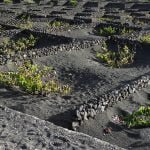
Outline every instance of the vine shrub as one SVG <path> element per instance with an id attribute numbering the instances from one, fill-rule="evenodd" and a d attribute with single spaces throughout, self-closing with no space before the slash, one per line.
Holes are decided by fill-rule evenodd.
<path id="1" fill-rule="evenodd" d="M 137 111 L 133 111 L 132 114 L 131 114 L 124 118 L 124 121 L 125 123 L 129 128 L 134 127 L 146 127 L 150 126 L 150 106 L 144 107 L 146 106 L 141 106 Z"/>
<path id="2" fill-rule="evenodd" d="M 131 51 L 127 45 L 124 45 L 124 47 L 120 47 L 119 45 L 117 51 L 109 50 L 107 44 L 105 43 L 103 43 L 102 48 L 102 52 L 97 52 L 96 55 L 97 58 L 108 64 L 108 66 L 109 66 L 113 68 L 119 68 L 125 66 L 123 65 L 127 65 L 133 63 L 135 55 L 135 53 L 132 49 Z"/>
<path id="3" fill-rule="evenodd" d="M 63 85 L 59 83 L 56 77 L 56 73 L 55 72 L 52 68 L 44 66 L 42 70 L 38 65 L 29 63 L 31 62 L 25 62 L 22 66 L 18 66 L 17 72 L 0 72 L 0 84 L 6 85 L 9 86 L 16 86 L 27 92 L 31 94 L 34 94 L 47 95 L 51 93 L 59 93 L 64 95 L 69 93 L 70 91 L 70 87 L 67 85 Z"/>

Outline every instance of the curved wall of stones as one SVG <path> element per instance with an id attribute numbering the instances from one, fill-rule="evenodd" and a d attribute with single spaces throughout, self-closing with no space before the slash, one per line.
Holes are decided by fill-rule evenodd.
<path id="1" fill-rule="evenodd" d="M 143 76 L 142 76 L 136 80 L 135 80 L 124 86 L 120 87 L 102 95 L 96 99 L 89 101 L 86 103 L 79 106 L 74 112 L 74 119 L 72 123 L 72 128 L 73 130 L 77 130 L 77 129 L 84 121 L 89 119 L 90 118 L 94 118 L 98 112 L 102 112 L 108 108 L 108 107 L 113 105 L 115 103 L 119 101 L 125 100 L 126 99 L 131 96 L 131 94 L 135 93 L 137 91 L 142 89 L 143 88 L 150 86 L 150 73 L 148 73 Z"/>

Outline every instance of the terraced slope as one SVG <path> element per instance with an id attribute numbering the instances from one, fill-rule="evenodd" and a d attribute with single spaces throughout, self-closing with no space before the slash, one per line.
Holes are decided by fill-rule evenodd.
<path id="1" fill-rule="evenodd" d="M 129 149 L 150 149 L 150 144 L 148 140 L 142 137 L 141 132 L 148 133 L 144 135 L 148 138 L 149 127 L 135 131 L 129 130 L 132 134 L 125 132 L 126 128 L 120 125 L 116 127 L 116 123 L 113 127 L 111 117 L 117 113 L 119 115 L 123 111 L 131 113 L 132 111 L 137 109 L 142 105 L 149 106 L 150 66 L 150 2 L 146 0 L 133 1 L 123 0 L 116 1 L 100 0 L 78 0 L 74 3 L 68 0 L 50 1 L 41 1 L 39 5 L 35 3 L 30 4 L 24 1 L 15 1 L 9 4 L 0 0 L 0 72 L 17 72 L 17 65 L 21 66 L 24 62 L 29 61 L 40 66 L 52 67 L 55 71 L 54 74 L 42 79 L 44 83 L 51 79 L 55 80 L 61 85 L 68 85 L 72 92 L 63 95 L 58 92 L 51 92 L 47 94 L 41 90 L 39 92 L 35 91 L 34 93 L 19 87 L 18 85 L 24 85 L 20 83 L 14 86 L 0 82 L 0 106 L 18 111 L 22 113 L 30 115 L 68 129 L 79 131 L 120 146 Z M 112 127 L 112 132 L 107 136 L 103 136 L 105 127 Z M 123 129 L 116 132 L 115 128 L 119 128 Z M 114 140 L 117 135 L 119 140 Z M 117 110 L 122 108 L 121 112 Z M 142 138 L 136 138 L 137 135 Z M 50 91 L 56 91 L 55 89 Z M 123 134 L 119 133 L 123 131 Z M 138 143 L 140 140 L 141 144 Z"/>

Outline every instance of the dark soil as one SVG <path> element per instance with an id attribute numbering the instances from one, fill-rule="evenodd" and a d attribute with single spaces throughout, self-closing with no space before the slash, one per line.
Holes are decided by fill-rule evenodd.
<path id="1" fill-rule="evenodd" d="M 46 120 L 64 128 L 72 129 L 71 124 L 74 119 L 75 108 L 89 101 L 93 101 L 103 94 L 125 85 L 150 72 L 150 51 L 149 53 L 150 45 L 148 44 L 144 44 L 139 41 L 139 35 L 150 33 L 149 23 L 150 6 L 150 2 L 136 1 L 132 1 L 128 2 L 128 0 L 123 1 L 101 1 L 97 0 L 93 2 L 89 0 L 79 1 L 77 7 L 71 7 L 66 4 L 67 0 L 61 0 L 53 7 L 53 3 L 37 5 L 36 4 L 26 5 L 22 3 L 6 5 L 0 3 L 0 25 L 2 25 L 0 32 L 0 41 L 5 37 L 14 38 L 26 35 L 32 34 L 39 38 L 38 43 L 31 49 L 20 53 L 16 53 L 14 57 L 10 58 L 0 55 L 0 71 L 12 71 L 16 70 L 14 62 L 20 63 L 25 59 L 30 59 L 35 63 L 52 67 L 56 70 L 61 83 L 69 84 L 73 91 L 69 95 L 63 96 L 56 94 L 52 94 L 46 97 L 36 95 L 31 95 L 20 90 L 8 87 L 0 86 L 0 105 L 2 105 L 21 112 L 35 116 L 41 119 Z M 137 149 L 146 150 L 150 149 L 150 128 L 130 129 L 112 122 L 112 116 L 130 112 L 142 105 L 150 106 L 150 101 L 147 95 L 150 95 L 150 86 L 140 91 L 138 91 L 130 97 L 124 101 L 119 102 L 102 113 L 98 113 L 95 119 L 90 119 L 86 121 L 80 126 L 78 131 L 109 142 L 128 149 Z M 115 44 L 126 44 L 134 48 L 136 54 L 134 63 L 122 68 L 111 68 L 96 58 L 96 51 L 101 50 L 102 41 L 113 39 L 117 42 L 112 43 L 115 48 Z M 133 34 L 123 35 L 114 35 L 111 37 L 103 37 L 96 34 L 94 29 L 101 24 L 107 27 L 110 23 L 118 27 L 120 23 L 122 27 L 127 26 L 136 29 Z M 25 12 L 29 13 L 33 27 L 29 29 L 19 29 L 16 25 L 19 21 L 18 17 L 20 14 Z M 66 28 L 53 28 L 47 31 L 46 23 L 59 19 L 71 24 Z M 104 135 L 103 130 L 106 127 L 112 127 L 112 133 Z M 138 15 L 134 15 L 139 12 L 144 15 L 145 20 Z M 36 52 L 36 56 L 33 57 L 30 52 Z M 23 54 L 27 54 L 27 58 L 23 58 Z M 103 17 L 108 19 L 98 19 Z M 141 20 L 137 22 L 133 20 Z"/>

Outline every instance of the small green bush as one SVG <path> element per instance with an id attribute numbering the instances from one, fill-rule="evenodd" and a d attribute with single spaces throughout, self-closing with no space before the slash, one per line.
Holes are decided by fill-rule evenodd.
<path id="1" fill-rule="evenodd" d="M 76 5 L 77 7 L 78 1 L 76 0 L 70 0 L 69 2 L 71 6 L 75 7 Z"/>
<path id="2" fill-rule="evenodd" d="M 14 2 L 11 0 L 4 0 L 5 5 L 6 4 L 10 4 Z"/>
<path id="3" fill-rule="evenodd" d="M 115 27 L 110 26 L 108 27 L 101 28 L 98 32 L 100 34 L 98 35 L 105 36 L 118 35 L 116 34 L 123 35 L 128 34 L 134 32 L 130 29 L 128 29 L 124 27 L 125 28 L 119 29 Z"/>
<path id="4" fill-rule="evenodd" d="M 124 27 L 124 28 L 119 31 L 121 35 L 124 35 L 132 33 L 134 31 L 132 29 L 128 29 Z"/>
<path id="5" fill-rule="evenodd" d="M 150 34 L 146 34 L 148 35 L 144 35 L 140 37 L 140 41 L 144 43 L 150 43 Z"/>
<path id="6" fill-rule="evenodd" d="M 132 112 L 132 113 L 133 114 L 129 115 L 123 119 L 125 123 L 129 128 L 134 127 L 146 127 L 150 126 L 150 106 L 144 107 L 145 106 L 141 106 L 137 111 Z"/>
<path id="7" fill-rule="evenodd" d="M 19 40 L 16 41 L 7 39 L 8 38 L 4 39 L 4 40 L 0 45 L 0 54 L 2 55 L 6 55 L 11 53 L 12 52 L 24 51 L 25 50 L 29 48 L 34 46 L 37 40 L 37 38 L 36 38 L 32 35 L 30 35 L 29 38 L 24 38 L 24 37 L 19 39 Z"/>
<path id="8" fill-rule="evenodd" d="M 33 22 L 32 22 L 29 14 L 23 14 L 25 15 L 21 15 L 19 19 L 22 21 L 18 23 L 17 22 L 16 26 L 21 29 L 31 29 L 33 26 Z"/>
<path id="9" fill-rule="evenodd" d="M 105 27 L 99 30 L 99 34 L 103 36 L 107 36 L 117 34 L 116 28 L 109 26 L 110 27 Z"/>
<path id="10" fill-rule="evenodd" d="M 97 18 L 98 21 L 112 21 L 114 19 L 110 18 L 106 18 L 102 17 L 101 18 Z"/>
<path id="11" fill-rule="evenodd" d="M 65 23 L 61 21 L 54 21 L 46 24 L 48 25 L 46 26 L 51 27 L 58 28 L 63 26 L 67 26 L 65 27 L 69 26 L 69 23 Z"/>
<path id="12" fill-rule="evenodd" d="M 59 27 L 63 26 L 64 23 L 60 21 L 56 21 L 49 23 L 49 26 L 55 27 Z"/>
<path id="13" fill-rule="evenodd" d="M 44 66 L 42 70 L 38 65 L 35 65 L 33 64 L 28 61 L 29 62 L 25 62 L 22 66 L 19 66 L 17 72 L 0 72 L 0 84 L 10 86 L 17 86 L 23 90 L 29 93 L 34 94 L 46 95 L 50 93 L 55 93 L 66 94 L 70 92 L 70 87 L 67 85 L 61 85 L 57 80 L 55 71 L 51 69 L 53 68 Z"/>
<path id="14" fill-rule="evenodd" d="M 103 43 L 102 49 L 102 53 L 98 52 L 96 53 L 96 57 L 104 62 L 105 62 L 111 67 L 115 68 L 119 68 L 125 65 L 133 63 L 135 54 L 132 50 L 131 51 L 127 45 L 126 45 L 122 48 L 118 46 L 118 50 L 116 52 L 111 50 L 108 50 L 107 44 L 105 43 Z"/>
<path id="15" fill-rule="evenodd" d="M 21 29 L 31 29 L 33 26 L 33 22 L 29 20 L 25 21 L 27 22 L 17 24 L 17 27 Z"/>

